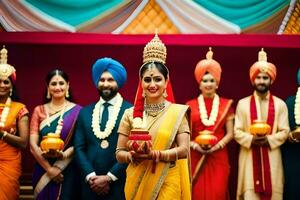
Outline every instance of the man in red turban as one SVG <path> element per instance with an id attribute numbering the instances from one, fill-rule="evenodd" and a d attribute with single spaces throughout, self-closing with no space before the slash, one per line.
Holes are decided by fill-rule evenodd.
<path id="1" fill-rule="evenodd" d="M 271 94 L 269 90 L 276 77 L 276 67 L 271 63 L 267 62 L 267 56 L 263 49 L 259 53 L 259 60 L 250 67 L 250 79 L 255 90 L 253 94 L 240 100 L 237 105 L 234 130 L 234 138 L 240 145 L 238 177 L 237 199 L 246 199 L 257 200 L 262 199 L 267 200 L 276 199 L 283 199 L 283 181 L 284 183 L 283 168 L 280 147 L 287 139 L 289 131 L 288 114 L 286 104 L 279 98 Z M 264 123 L 264 127 L 269 126 L 270 130 L 262 132 L 258 135 L 256 133 L 254 123 Z"/>

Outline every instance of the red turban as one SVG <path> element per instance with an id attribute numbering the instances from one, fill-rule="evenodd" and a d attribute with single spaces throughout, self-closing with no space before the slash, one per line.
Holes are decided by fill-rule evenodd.
<path id="1" fill-rule="evenodd" d="M 266 51 L 265 53 L 263 49 L 259 52 L 259 57 L 258 61 L 253 64 L 250 69 L 249 72 L 251 83 L 253 84 L 256 77 L 260 72 L 264 72 L 268 74 L 273 82 L 275 81 L 277 72 L 275 65 L 269 62 L 267 62 L 267 56 Z"/>
<path id="2" fill-rule="evenodd" d="M 206 59 L 204 59 L 198 62 L 197 64 L 194 72 L 195 78 L 199 84 L 206 72 L 210 73 L 215 79 L 217 83 L 217 86 L 220 82 L 221 74 L 222 70 L 220 64 L 216 61 L 213 58 L 212 60 L 213 53 L 210 48 L 206 55 Z"/>

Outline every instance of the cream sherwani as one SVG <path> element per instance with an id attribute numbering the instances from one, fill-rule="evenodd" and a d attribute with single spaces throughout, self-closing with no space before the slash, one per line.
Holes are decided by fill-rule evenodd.
<path id="1" fill-rule="evenodd" d="M 240 144 L 239 162 L 238 171 L 238 179 L 237 198 L 238 200 L 245 199 L 252 199 L 250 200 L 260 199 L 258 194 L 254 192 L 253 169 L 251 144 L 253 136 L 249 132 L 251 122 L 250 111 L 250 102 L 251 96 L 241 99 L 238 103 L 235 116 L 234 135 L 235 140 Z M 270 147 L 269 151 L 269 156 L 271 172 L 272 192 L 272 200 L 278 200 L 282 199 L 283 187 L 284 183 L 283 168 L 280 147 L 285 141 L 287 139 L 289 131 L 288 114 L 286 104 L 280 99 L 274 96 L 275 117 L 272 134 L 267 136 Z M 254 91 L 258 119 L 265 121 L 267 120 L 269 101 L 269 94 L 263 99 L 257 96 Z"/>

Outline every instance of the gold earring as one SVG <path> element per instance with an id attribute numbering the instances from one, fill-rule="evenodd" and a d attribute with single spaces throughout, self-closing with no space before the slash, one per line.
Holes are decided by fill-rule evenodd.
<path id="1" fill-rule="evenodd" d="M 47 94 L 46 98 L 48 99 L 52 98 L 51 97 L 49 90 L 47 90 Z"/>
<path id="2" fill-rule="evenodd" d="M 166 98 L 168 95 L 166 91 L 166 88 L 163 93 L 163 97 Z"/>
<path id="3" fill-rule="evenodd" d="M 12 96 L 13 89 L 11 87 L 10 91 L 9 96 Z"/>
<path id="4" fill-rule="evenodd" d="M 65 96 L 67 98 L 69 98 L 70 97 L 69 92 L 69 90 L 67 90 Z"/>
<path id="5" fill-rule="evenodd" d="M 143 90 L 142 95 L 142 97 L 145 98 L 146 96 L 146 94 Z"/>

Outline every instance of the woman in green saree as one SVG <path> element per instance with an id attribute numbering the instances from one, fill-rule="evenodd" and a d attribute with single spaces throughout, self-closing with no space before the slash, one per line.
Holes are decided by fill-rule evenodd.
<path id="1" fill-rule="evenodd" d="M 171 103 L 174 101 L 169 78 L 169 73 L 168 69 L 165 65 L 166 49 L 164 45 L 160 40 L 156 34 L 154 39 L 148 43 L 144 49 L 144 63 L 140 70 L 140 82 L 135 102 L 134 108 L 126 109 L 119 127 L 119 137 L 116 152 L 116 157 L 120 163 L 129 163 L 127 170 L 127 174 L 125 188 L 125 193 L 126 199 L 173 199 L 190 199 L 190 180 L 188 163 L 189 147 L 189 134 L 190 130 L 186 114 L 189 106 Z M 148 131 L 151 138 L 151 142 L 146 144 L 147 152 L 142 154 L 137 153 L 130 148 L 131 141 L 129 139 L 133 129 Z"/>
<path id="2" fill-rule="evenodd" d="M 36 199 L 46 200 L 59 199 L 74 199 L 78 196 L 76 186 L 75 181 L 77 181 L 78 173 L 75 163 L 72 161 L 74 152 L 73 144 L 73 130 L 76 120 L 76 119 L 81 107 L 71 102 L 71 97 L 69 93 L 69 81 L 67 74 L 60 70 L 53 70 L 46 76 L 47 90 L 47 100 L 45 104 L 35 107 L 30 124 L 30 149 L 37 162 L 34 169 L 33 179 L 34 193 Z M 61 138 L 64 142 L 64 148 L 58 158 L 45 158 L 42 151 L 39 146 L 43 137 L 50 133 L 60 133 Z"/>

